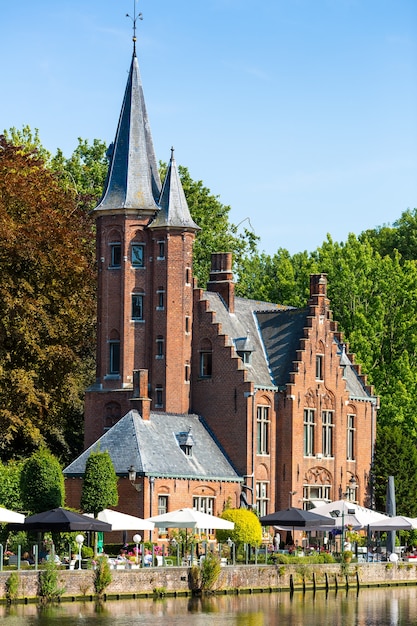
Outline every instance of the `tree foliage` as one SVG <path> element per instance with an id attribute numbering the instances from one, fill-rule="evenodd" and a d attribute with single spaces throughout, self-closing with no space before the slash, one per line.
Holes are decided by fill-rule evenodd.
<path id="1" fill-rule="evenodd" d="M 417 484 L 415 478 L 417 474 L 417 450 L 415 445 L 401 428 L 397 426 L 380 426 L 378 430 L 374 459 L 374 489 L 376 509 L 382 511 L 386 511 L 386 491 L 389 476 L 394 476 L 397 508 L 397 514 L 413 517 L 417 516 Z"/>
<path id="2" fill-rule="evenodd" d="M 33 514 L 39 513 L 54 508 L 63 507 L 65 498 L 64 479 L 59 461 L 46 449 L 41 449 L 24 461 L 20 477 L 20 486 L 23 508 Z"/>
<path id="3" fill-rule="evenodd" d="M 111 458 L 108 452 L 92 452 L 87 460 L 82 489 L 81 502 L 81 507 L 85 513 L 92 513 L 96 518 L 99 512 L 110 506 L 116 506 L 118 502 L 117 478 Z"/>
<path id="4" fill-rule="evenodd" d="M 11 462 L 4 464 L 0 463 L 0 506 L 13 510 L 18 511 L 23 509 L 20 488 L 20 478 L 22 467 L 22 462 L 9 461 Z"/>
<path id="5" fill-rule="evenodd" d="M 92 254 L 93 237 L 90 220 L 77 206 L 74 193 L 63 189 L 56 175 L 47 167 L 36 151 L 31 153 L 10 144 L 0 137 L 0 264 L 2 279 L 0 284 L 0 454 L 3 460 L 27 456 L 34 450 L 44 445 L 63 458 L 68 458 L 81 445 L 83 392 L 91 377 L 94 352 L 95 279 Z"/>
<path id="6" fill-rule="evenodd" d="M 254 512 L 247 509 L 240 508 L 238 509 L 227 509 L 222 513 L 221 517 L 229 521 L 234 522 L 235 525 L 233 530 L 216 530 L 216 537 L 219 542 L 225 542 L 230 538 L 235 544 L 238 547 L 245 543 L 255 547 L 260 546 L 262 541 L 262 529 L 260 521 Z"/>

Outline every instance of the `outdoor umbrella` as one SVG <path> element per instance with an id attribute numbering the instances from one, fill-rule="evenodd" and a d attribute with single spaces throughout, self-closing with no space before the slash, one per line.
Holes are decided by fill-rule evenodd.
<path id="1" fill-rule="evenodd" d="M 7 509 L 0 506 L 0 523 L 12 523 L 20 525 L 24 523 L 25 519 L 24 515 Z"/>
<path id="2" fill-rule="evenodd" d="M 283 527 L 313 529 L 324 525 L 331 526 L 335 523 L 333 519 L 315 513 L 309 510 L 305 510 L 293 507 L 269 514 L 260 518 L 260 521 L 263 526 L 278 526 Z"/>
<path id="3" fill-rule="evenodd" d="M 224 519 L 215 516 L 200 512 L 195 509 L 183 508 L 164 514 L 148 518 L 148 521 L 154 522 L 155 526 L 159 528 L 182 528 L 205 529 L 223 529 L 234 530 L 234 523 Z"/>
<path id="4" fill-rule="evenodd" d="M 417 529 L 417 518 L 412 518 L 404 516 L 400 516 L 387 517 L 387 520 L 372 522 L 369 526 L 369 531 L 375 531 L 386 532 L 398 530 L 410 530 Z"/>
<path id="5" fill-rule="evenodd" d="M 326 517 L 330 520 L 334 520 L 337 528 L 344 526 L 351 526 L 355 529 L 365 528 L 373 522 L 388 520 L 387 516 L 349 501 L 343 500 L 338 500 L 328 503 L 326 503 L 316 507 L 313 511 L 318 514 Z M 328 521 L 323 525 L 328 527 Z"/>
<path id="6" fill-rule="evenodd" d="M 56 532 L 83 531 L 108 532 L 112 530 L 112 525 L 63 508 L 56 508 L 54 509 L 26 517 L 23 524 L 9 524 L 9 529 L 13 530 L 36 531 L 49 531 Z"/>
<path id="7" fill-rule="evenodd" d="M 117 511 L 109 509 L 105 509 L 99 513 L 96 519 L 109 524 L 112 526 L 112 531 L 125 531 L 129 530 L 133 531 L 142 530 L 153 530 L 155 525 L 153 522 Z M 93 514 L 85 514 L 91 518 Z"/>

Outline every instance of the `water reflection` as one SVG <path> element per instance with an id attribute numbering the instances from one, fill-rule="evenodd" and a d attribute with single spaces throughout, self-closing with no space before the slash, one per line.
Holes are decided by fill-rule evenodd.
<path id="1" fill-rule="evenodd" d="M 39 609 L 35 604 L 0 607 L 0 621 L 3 626 L 128 626 L 145 624 L 149 626 L 166 623 L 184 626 L 214 626 L 221 624 L 236 626 L 266 626 L 282 623 L 288 626 L 323 626 L 328 623 L 340 626 L 407 626 L 417 623 L 416 587 L 390 589 L 361 590 L 359 594 L 353 591 L 336 593 L 332 592 L 302 593 L 269 593 L 249 595 L 233 595 L 196 598 L 164 598 L 156 600 L 149 599 L 101 602 L 67 603 Z"/>

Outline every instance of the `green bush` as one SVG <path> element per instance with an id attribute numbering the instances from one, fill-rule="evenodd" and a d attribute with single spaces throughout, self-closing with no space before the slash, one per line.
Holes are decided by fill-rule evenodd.
<path id="1" fill-rule="evenodd" d="M 18 596 L 19 585 L 19 581 L 20 581 L 18 572 L 14 571 L 10 575 L 6 581 L 6 597 L 8 602 L 15 600 Z"/>
<path id="2" fill-rule="evenodd" d="M 65 588 L 59 586 L 58 571 L 59 571 L 57 566 L 52 559 L 45 562 L 43 568 L 39 573 L 39 590 L 38 595 L 42 604 L 46 604 L 58 599 L 64 592 Z"/>
<path id="3" fill-rule="evenodd" d="M 94 572 L 94 588 L 97 595 L 102 595 L 104 591 L 110 584 L 112 580 L 112 576 L 110 567 L 107 556 L 99 556 L 96 563 L 96 568 Z"/>

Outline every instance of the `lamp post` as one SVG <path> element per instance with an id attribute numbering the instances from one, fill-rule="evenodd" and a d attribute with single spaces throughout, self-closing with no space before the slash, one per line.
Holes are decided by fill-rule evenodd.
<path id="1" fill-rule="evenodd" d="M 81 569 L 81 556 L 82 546 L 84 542 L 84 536 L 80 534 L 78 534 L 75 539 L 75 540 L 78 545 L 78 557 L 79 565 L 78 569 Z"/>
<path id="2" fill-rule="evenodd" d="M 141 541 L 142 538 L 140 534 L 135 534 L 133 537 L 133 541 L 135 542 L 136 546 L 136 564 L 140 563 L 139 562 L 139 545 Z"/>
<path id="3" fill-rule="evenodd" d="M 232 559 L 232 565 L 235 565 L 235 558 L 234 543 L 231 539 L 230 536 L 227 540 L 227 545 L 229 546 Z"/>
<path id="4" fill-rule="evenodd" d="M 288 508 L 291 508 L 292 502 L 292 496 L 296 495 L 297 491 L 293 490 L 294 491 L 290 491 L 289 494 Z"/>

